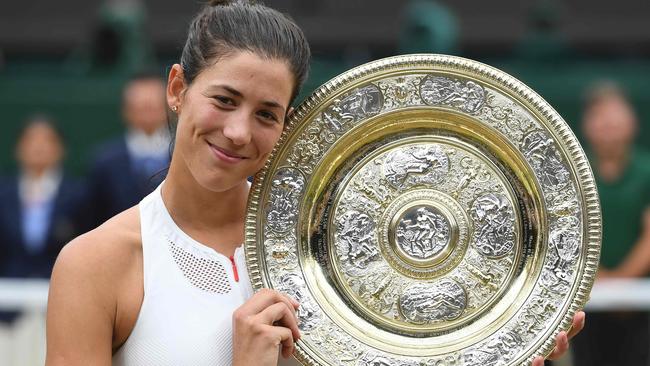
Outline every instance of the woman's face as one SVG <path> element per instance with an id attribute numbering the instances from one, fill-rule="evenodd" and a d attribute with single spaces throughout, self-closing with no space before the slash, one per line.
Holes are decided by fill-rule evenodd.
<path id="1" fill-rule="evenodd" d="M 294 79 L 286 62 L 273 59 L 264 59 L 253 53 L 242 51 L 223 58 L 200 73 L 188 88 L 183 81 L 180 65 L 175 65 L 170 73 L 167 95 L 170 107 L 178 107 L 178 122 L 172 167 L 182 163 L 200 185 L 212 191 L 225 191 L 234 187 L 261 169 L 281 134 L 293 89 Z"/>

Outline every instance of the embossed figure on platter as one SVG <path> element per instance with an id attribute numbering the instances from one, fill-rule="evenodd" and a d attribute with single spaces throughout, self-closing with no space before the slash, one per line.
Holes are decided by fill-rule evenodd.
<path id="1" fill-rule="evenodd" d="M 411 256 L 421 259 L 426 259 L 440 252 L 449 244 L 450 238 L 450 227 L 445 217 L 432 208 L 427 206 L 423 206 L 407 211 L 402 217 L 399 223 L 396 233 L 398 245 L 404 252 Z"/>
<path id="2" fill-rule="evenodd" d="M 445 77 L 435 77 L 429 76 L 424 78 L 420 87 L 420 93 L 422 98 L 427 104 L 434 105 L 438 104 L 455 106 L 466 112 L 472 113 L 478 111 L 485 99 L 485 92 L 483 88 L 475 82 L 471 81 L 464 82 L 451 80 Z"/>
<path id="3" fill-rule="evenodd" d="M 443 280 L 438 283 L 428 284 L 415 284 L 405 289 L 400 299 L 400 309 L 405 318 L 417 324 L 445 320 L 452 320 L 458 318 L 462 313 L 466 306 L 466 296 L 464 291 L 460 285 L 451 280 Z"/>
<path id="4" fill-rule="evenodd" d="M 439 146 L 435 145 L 430 145 L 425 147 L 412 147 L 405 149 L 400 149 L 390 153 L 386 160 L 384 167 L 386 178 L 394 187 L 403 188 L 407 186 L 425 182 L 432 184 L 440 182 L 445 176 L 449 168 L 448 158 Z"/>
<path id="5" fill-rule="evenodd" d="M 500 257 L 508 253 L 513 248 L 514 242 L 514 216 L 512 208 L 506 198 L 500 195 L 490 193 L 477 198 L 472 206 L 472 216 L 477 227 L 476 240 L 475 245 L 479 252 L 489 257 Z"/>
<path id="6" fill-rule="evenodd" d="M 547 184 L 550 189 L 555 190 L 562 188 L 566 184 L 570 174 L 562 164 L 555 148 L 554 143 L 551 139 L 546 137 L 540 132 L 532 132 L 524 138 L 522 147 L 526 155 L 531 161 L 533 168 L 537 170 L 541 176 L 542 182 Z"/>
<path id="7" fill-rule="evenodd" d="M 373 238 L 376 225 L 369 216 L 361 212 L 355 211 L 348 211 L 339 218 L 338 223 L 337 237 L 345 244 L 341 251 L 348 261 L 356 267 L 360 269 L 366 268 L 369 262 L 373 260 L 379 252 Z"/>

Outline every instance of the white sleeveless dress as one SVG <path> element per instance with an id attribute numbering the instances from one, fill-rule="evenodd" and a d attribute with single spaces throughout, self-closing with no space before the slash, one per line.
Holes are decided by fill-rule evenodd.
<path id="1" fill-rule="evenodd" d="M 243 247 L 237 248 L 233 257 L 229 258 L 194 240 L 181 230 L 172 219 L 163 203 L 160 185 L 155 191 L 143 199 L 139 205 L 141 224 L 143 255 L 144 298 L 136 323 L 128 339 L 113 357 L 113 366 L 180 366 L 184 365 L 201 366 L 232 365 L 232 312 L 254 294 L 246 269 Z M 299 365 L 294 359 L 287 361 L 280 361 L 281 365 Z"/>

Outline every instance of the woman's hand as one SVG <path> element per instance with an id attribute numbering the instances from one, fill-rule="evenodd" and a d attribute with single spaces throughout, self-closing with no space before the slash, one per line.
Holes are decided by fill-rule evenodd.
<path id="1" fill-rule="evenodd" d="M 256 365 L 263 366 L 277 366 L 280 347 L 282 356 L 286 358 L 290 357 L 294 350 L 294 342 L 298 340 L 300 336 L 295 312 L 299 305 L 296 301 L 276 291 L 268 289 L 262 289 L 233 313 L 233 366 L 240 366 Z"/>
<path id="2" fill-rule="evenodd" d="M 572 326 L 568 334 L 563 331 L 558 334 L 556 338 L 556 345 L 553 351 L 548 357 L 548 359 L 553 360 L 557 359 L 564 355 L 568 349 L 569 344 L 569 340 L 572 338 L 583 329 L 585 322 L 585 313 L 582 311 L 578 311 L 575 315 L 573 319 Z M 533 360 L 532 366 L 544 366 L 544 358 L 538 356 Z"/>

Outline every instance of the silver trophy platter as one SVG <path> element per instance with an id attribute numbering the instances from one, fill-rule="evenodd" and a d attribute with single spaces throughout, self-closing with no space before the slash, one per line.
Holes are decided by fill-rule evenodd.
<path id="1" fill-rule="evenodd" d="M 592 173 L 585 155 L 567 124 L 546 102 L 525 85 L 501 71 L 468 59 L 438 55 L 406 55 L 375 61 L 345 72 L 319 88 L 294 112 L 276 149 L 252 185 L 248 207 L 245 250 L 253 288 L 272 288 L 288 294 L 300 302 L 298 316 L 302 337 L 297 344 L 297 358 L 306 365 L 405 366 L 523 365 L 552 350 L 556 333 L 569 328 L 573 314 L 584 306 L 594 279 L 599 257 L 601 228 L 600 207 Z"/>

